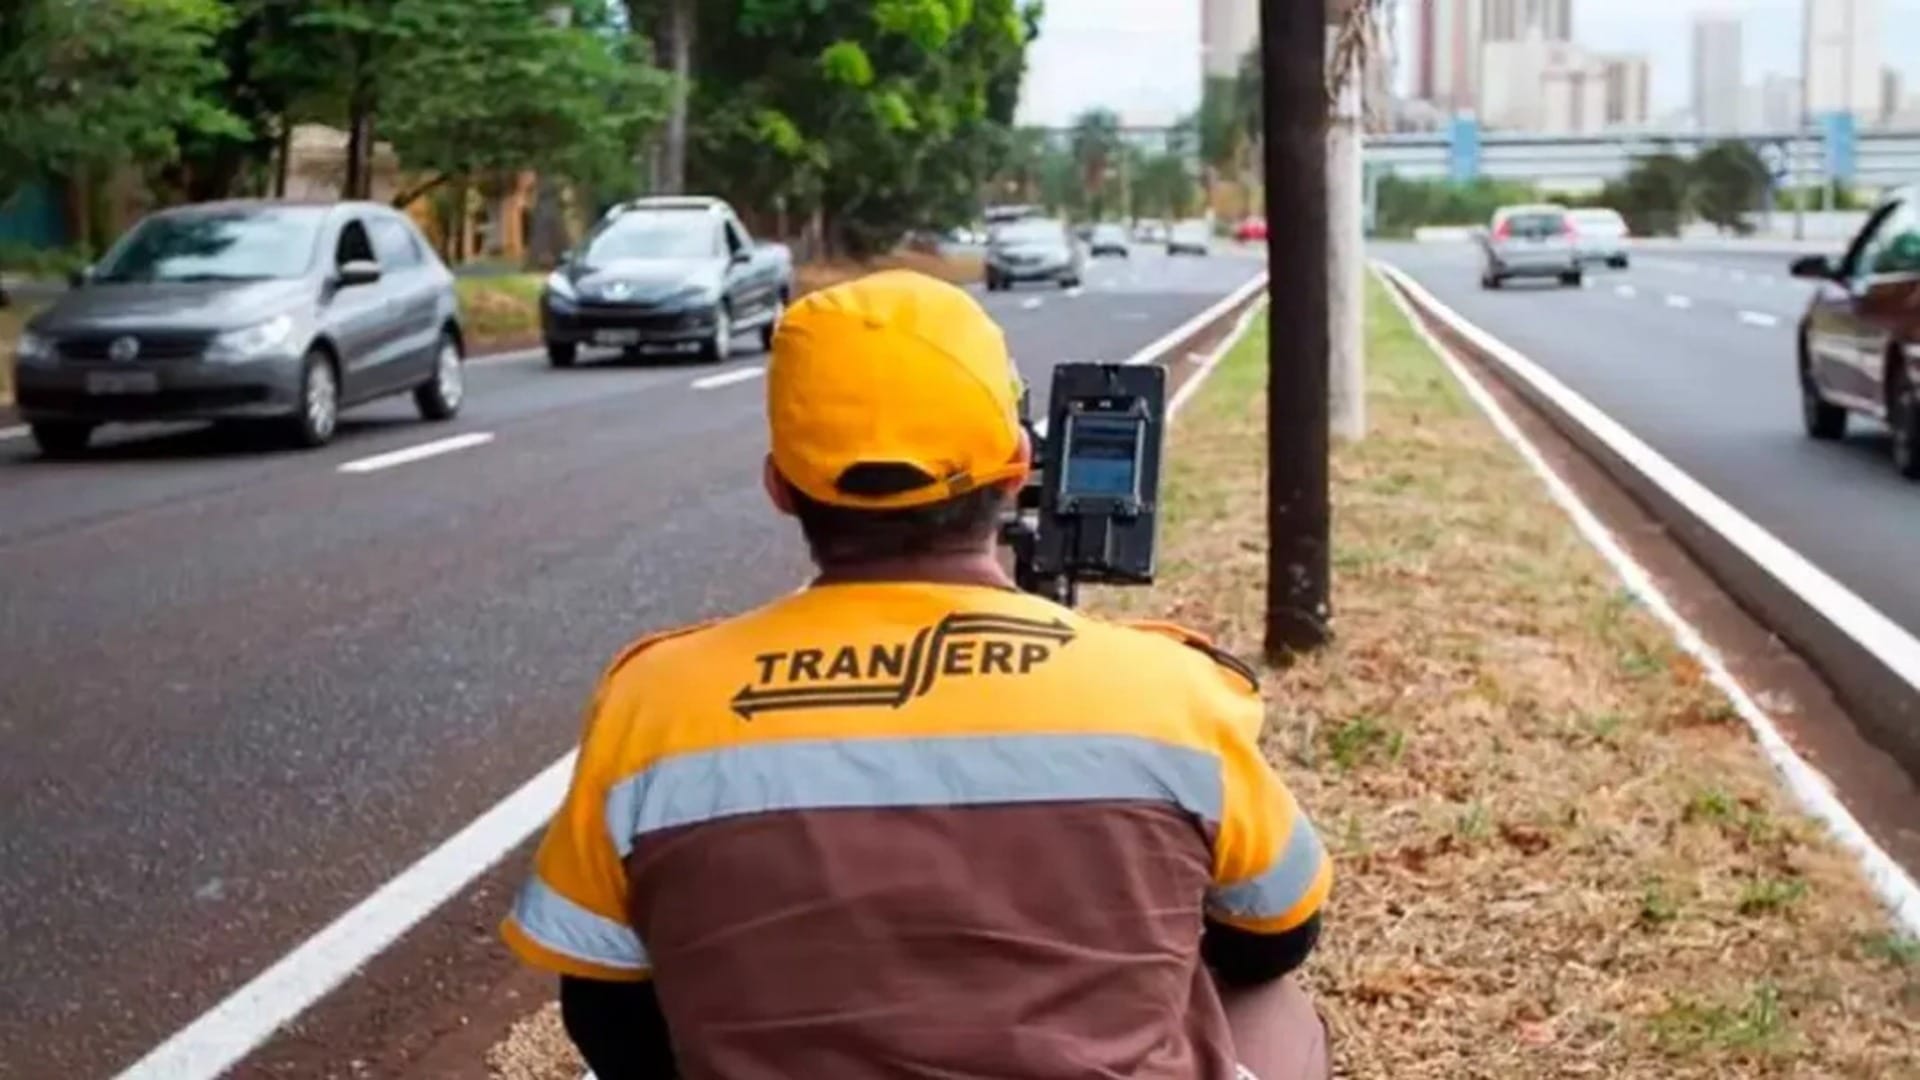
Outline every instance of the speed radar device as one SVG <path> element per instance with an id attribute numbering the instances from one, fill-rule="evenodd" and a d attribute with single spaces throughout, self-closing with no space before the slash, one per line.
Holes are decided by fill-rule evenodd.
<path id="1" fill-rule="evenodd" d="M 1022 420 L 1033 443 L 1036 466 L 1002 529 L 1002 540 L 1011 548 L 1016 582 L 1022 590 L 1072 605 L 1080 584 L 1145 585 L 1154 581 L 1155 533 L 1166 402 L 1164 369 L 1156 366 L 1069 362 L 1053 368 L 1045 428 L 1031 422 L 1029 398 L 1022 398 Z"/>

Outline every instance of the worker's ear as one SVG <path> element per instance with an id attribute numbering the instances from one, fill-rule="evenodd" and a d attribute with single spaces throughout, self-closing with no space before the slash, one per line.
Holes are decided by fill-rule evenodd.
<path id="1" fill-rule="evenodd" d="M 793 488 L 776 467 L 770 454 L 765 457 L 763 467 L 763 486 L 770 501 L 781 514 L 792 517 L 796 511 Z"/>
<path id="2" fill-rule="evenodd" d="M 1019 440 L 1014 459 L 1024 466 L 1021 472 L 1002 481 L 997 485 L 1012 498 L 1025 484 L 1032 471 L 1034 449 L 1028 432 L 1023 424 L 1019 432 Z"/>

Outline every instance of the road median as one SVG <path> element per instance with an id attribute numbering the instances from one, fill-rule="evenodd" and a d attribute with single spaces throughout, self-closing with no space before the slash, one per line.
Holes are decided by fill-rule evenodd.
<path id="1" fill-rule="evenodd" d="M 1269 679 L 1268 748 L 1321 823 L 1339 866 L 1328 931 L 1309 977 L 1334 1030 L 1343 1074 L 1356 1077 L 1920 1075 L 1920 944 L 1896 932 L 1851 858 L 1788 798 L 1727 697 L 1610 570 L 1378 289 L 1369 298 L 1370 438 L 1335 453 L 1336 644 Z M 1264 318 L 1196 395 L 1173 434 L 1159 586 L 1091 595 L 1094 611 L 1177 618 L 1245 655 L 1258 652 L 1264 570 Z M 576 1068 L 551 1008 L 526 1020 L 488 1056 L 492 1075 L 513 1080 L 573 1079 Z"/>

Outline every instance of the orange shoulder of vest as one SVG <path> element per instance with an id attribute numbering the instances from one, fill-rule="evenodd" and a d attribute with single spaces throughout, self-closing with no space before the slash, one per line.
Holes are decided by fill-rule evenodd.
<path id="1" fill-rule="evenodd" d="M 603 679 L 611 676 L 641 653 L 668 640 L 688 635 L 716 624 L 719 620 L 715 619 L 660 631 L 645 635 L 629 644 L 619 651 L 605 669 Z"/>
<path id="2" fill-rule="evenodd" d="M 1172 638 L 1206 655 L 1219 666 L 1230 671 L 1245 681 L 1250 691 L 1257 693 L 1260 685 L 1259 675 L 1253 667 L 1230 652 L 1215 645 L 1209 637 L 1195 630 L 1170 622 L 1151 620 L 1135 620 L 1124 624 L 1131 628 Z"/>

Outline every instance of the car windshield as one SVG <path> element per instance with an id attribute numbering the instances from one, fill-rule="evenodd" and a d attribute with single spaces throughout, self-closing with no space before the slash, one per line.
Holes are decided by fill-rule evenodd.
<path id="1" fill-rule="evenodd" d="M 1097 226 L 1094 230 L 1093 235 L 1095 239 L 1110 240 L 1124 240 L 1126 235 L 1124 230 L 1120 226 L 1108 224 Z"/>
<path id="2" fill-rule="evenodd" d="M 1206 226 L 1200 222 L 1184 222 L 1174 227 L 1173 233 L 1183 240 L 1194 239 L 1200 239 L 1206 237 Z"/>
<path id="3" fill-rule="evenodd" d="M 996 234 L 996 239 L 1003 244 L 1059 244 L 1063 238 L 1063 226 L 1059 221 L 1046 219 L 1031 219 L 1008 223 L 1001 227 Z"/>
<path id="4" fill-rule="evenodd" d="M 326 209 L 317 207 L 283 207 L 159 215 L 145 219 L 104 257 L 93 276 L 96 281 L 114 283 L 141 282 L 237 281 L 300 277 L 311 266 Z"/>
<path id="5" fill-rule="evenodd" d="M 638 212 L 621 215 L 610 222 L 585 246 L 584 261 L 590 265 L 630 259 L 673 259 L 714 257 L 717 253 L 713 221 L 705 212 Z"/>

